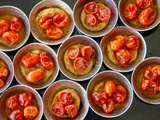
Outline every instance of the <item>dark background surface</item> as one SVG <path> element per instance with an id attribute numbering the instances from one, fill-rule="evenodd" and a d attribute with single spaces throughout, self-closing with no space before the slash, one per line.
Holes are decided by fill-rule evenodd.
<path id="1" fill-rule="evenodd" d="M 131 106 L 128 111 L 119 117 L 115 118 L 112 118 L 112 120 L 159 120 L 160 118 L 160 105 L 151 105 L 146 103 L 142 101 L 134 94 L 134 97 L 133 102 Z M 160 57 L 160 25 L 157 26 L 157 27 L 149 31 L 145 32 L 141 32 L 141 33 L 146 41 L 147 47 L 147 53 L 146 58 L 151 57 Z M 11 5 L 17 7 L 23 11 L 29 18 L 29 14 L 31 10 L 40 0 L 0 0 L 0 6 L 7 5 Z M 103 118 L 94 113 L 90 108 L 89 111 L 85 119 L 86 120 L 103 120 L 106 118 Z M 76 0 L 62 0 L 65 2 L 70 6 L 73 11 L 73 7 L 76 2 Z M 4 53 L 8 54 L 12 61 L 15 54 L 16 54 L 19 49 L 18 50 L 11 52 L 6 52 Z M 30 36 L 26 44 L 25 45 L 33 42 L 37 42 L 32 35 L 31 33 Z M 59 74 L 56 80 L 57 81 L 61 79 L 67 79 L 60 71 Z M 83 86 L 86 90 L 89 80 L 82 82 L 78 82 Z M 121 73 L 123 74 L 131 81 L 130 79 L 132 72 L 127 72 L 129 73 Z M 109 70 L 103 63 L 101 68 L 100 71 Z M 75 27 L 74 31 L 72 35 L 81 34 Z M 55 45 L 57 46 L 49 46 L 52 48 L 57 52 L 59 45 Z M 116 26 L 120 26 L 123 25 L 120 19 L 119 18 Z M 43 94 L 46 89 L 42 89 L 37 91 L 43 96 Z M 15 78 L 10 86 L 10 87 L 14 85 L 18 84 Z M 92 38 L 95 39 L 99 44 L 102 38 L 103 37 L 98 38 Z M 118 4 L 119 0 L 114 0 L 117 6 L 118 6 Z M 45 120 L 44 114 L 42 120 Z"/>

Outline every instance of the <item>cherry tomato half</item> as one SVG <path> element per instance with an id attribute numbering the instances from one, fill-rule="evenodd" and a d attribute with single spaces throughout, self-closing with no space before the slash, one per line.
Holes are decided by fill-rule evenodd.
<path id="1" fill-rule="evenodd" d="M 70 93 L 72 92 L 64 91 L 60 93 L 59 98 L 60 102 L 64 105 L 68 105 L 72 103 L 73 101 L 73 95 Z"/>
<path id="2" fill-rule="evenodd" d="M 81 48 L 81 53 L 82 57 L 86 59 L 86 60 L 90 60 L 94 58 L 95 56 L 95 50 L 90 46 L 85 46 Z"/>
<path id="3" fill-rule="evenodd" d="M 8 70 L 6 68 L 2 67 L 0 67 L 0 77 L 6 77 L 8 74 Z"/>
<path id="4" fill-rule="evenodd" d="M 10 120 L 23 120 L 23 111 L 19 109 L 14 109 L 16 110 L 13 110 L 10 114 L 8 118 Z"/>
<path id="5" fill-rule="evenodd" d="M 75 65 L 73 65 L 76 70 L 82 72 L 86 70 L 88 66 L 88 61 L 82 57 L 79 57 L 75 59 L 73 64 Z"/>
<path id="6" fill-rule="evenodd" d="M 159 77 L 156 82 L 157 84 L 158 90 L 160 93 L 160 77 Z"/>
<path id="7" fill-rule="evenodd" d="M 40 62 L 45 69 L 51 69 L 52 68 L 54 63 L 53 62 L 51 58 L 49 57 L 47 53 L 43 52 L 41 52 L 40 55 Z"/>
<path id="8" fill-rule="evenodd" d="M 18 18 L 16 17 L 12 17 L 11 20 L 11 24 L 10 28 L 12 31 L 19 32 L 21 30 L 22 26 L 22 21 Z"/>
<path id="9" fill-rule="evenodd" d="M 32 99 L 32 94 L 29 92 L 26 92 L 19 94 L 18 99 L 19 104 L 23 107 L 25 107 L 31 103 Z"/>
<path id="10" fill-rule="evenodd" d="M 150 8 L 146 8 L 148 9 L 144 9 L 140 14 L 138 18 L 139 22 L 143 25 L 145 26 L 150 25 L 153 23 L 156 18 L 156 11 Z"/>
<path id="11" fill-rule="evenodd" d="M 68 117 L 73 118 L 77 115 L 78 111 L 78 109 L 76 105 L 75 104 L 72 104 L 65 106 L 65 112 Z"/>
<path id="12" fill-rule="evenodd" d="M 138 37 L 134 36 L 129 36 L 125 43 L 125 45 L 128 49 L 135 50 L 139 48 L 140 41 Z"/>
<path id="13" fill-rule="evenodd" d="M 96 14 L 97 17 L 100 21 L 105 22 L 110 19 L 111 15 L 111 10 L 107 7 L 102 7 L 100 8 L 99 8 L 97 13 Z"/>
<path id="14" fill-rule="evenodd" d="M 90 27 L 94 26 L 95 24 L 96 26 L 97 21 L 97 17 L 96 19 L 95 15 L 89 14 L 88 13 L 85 17 L 85 24 Z"/>
<path id="15" fill-rule="evenodd" d="M 29 53 L 25 55 L 22 57 L 22 62 L 24 66 L 28 68 L 33 67 L 39 62 L 40 58 L 39 54 L 35 53 Z"/>
<path id="16" fill-rule="evenodd" d="M 149 8 L 152 4 L 152 0 L 136 0 L 136 4 L 140 9 L 144 9 Z"/>
<path id="17" fill-rule="evenodd" d="M 52 104 L 52 110 L 53 114 L 57 116 L 61 116 L 65 113 L 65 109 L 64 105 L 60 102 L 54 102 L 56 103 Z"/>
<path id="18" fill-rule="evenodd" d="M 1 21 L 0 19 L 0 35 L 1 35 L 5 32 L 10 30 L 10 23 L 6 20 L 2 19 Z"/>
<path id="19" fill-rule="evenodd" d="M 65 13 L 60 13 L 56 15 L 53 17 L 53 24 L 58 27 L 66 27 L 67 26 L 69 22 L 69 18 L 67 14 Z"/>
<path id="20" fill-rule="evenodd" d="M 80 52 L 79 47 L 75 46 L 72 46 L 68 48 L 68 55 L 70 59 L 75 59 L 80 56 Z"/>
<path id="21" fill-rule="evenodd" d="M 36 82 L 42 79 L 45 75 L 45 71 L 41 68 L 37 68 L 32 70 L 27 74 L 27 80 L 32 83 Z"/>
<path id="22" fill-rule="evenodd" d="M 152 70 L 151 68 L 152 73 L 157 73 L 159 77 L 160 75 L 160 65 L 153 65 Z"/>
<path id="23" fill-rule="evenodd" d="M 92 92 L 92 96 L 91 94 L 92 100 L 93 100 L 95 104 L 102 104 L 106 102 L 107 97 L 105 93 L 100 93 L 96 91 Z"/>
<path id="24" fill-rule="evenodd" d="M 114 91 L 115 93 L 116 87 L 115 82 L 112 80 L 108 80 L 105 82 L 104 89 L 105 94 L 106 92 L 107 97 L 113 96 L 112 95 Z"/>
<path id="25" fill-rule="evenodd" d="M 92 1 L 94 2 L 90 2 L 86 4 L 85 3 L 84 9 L 87 14 L 96 14 L 99 8 L 99 6 L 96 2 Z"/>
<path id="26" fill-rule="evenodd" d="M 118 35 L 116 36 L 110 41 L 111 49 L 114 51 L 116 51 L 120 49 L 124 46 L 125 40 L 125 39 L 122 35 Z"/>
<path id="27" fill-rule="evenodd" d="M 114 103 L 114 99 L 112 97 L 108 97 L 110 98 L 107 98 L 106 103 L 103 104 L 102 107 L 104 111 L 104 112 L 109 113 L 111 113 L 113 111 L 115 102 Z"/>
<path id="28" fill-rule="evenodd" d="M 47 29 L 52 25 L 53 21 L 52 17 L 47 16 L 43 16 L 39 21 L 39 24 L 41 28 Z"/>
<path id="29" fill-rule="evenodd" d="M 18 103 L 18 97 L 15 95 L 12 96 L 8 98 L 7 99 L 5 102 L 5 106 L 8 108 L 13 110 L 14 109 L 18 108 L 19 104 Z"/>
<path id="30" fill-rule="evenodd" d="M 8 32 L 4 32 L 2 35 L 3 40 L 4 40 L 8 43 L 12 45 L 13 44 L 14 44 L 18 42 L 20 38 L 19 33 L 18 33 L 14 31 L 6 31 Z"/>
<path id="31" fill-rule="evenodd" d="M 0 78 L 0 87 L 1 89 L 4 85 L 4 83 L 3 79 Z"/>
<path id="32" fill-rule="evenodd" d="M 24 117 L 29 118 L 36 118 L 36 116 L 37 116 L 39 112 L 37 107 L 33 105 L 29 105 L 25 107 L 23 111 L 24 115 Z"/>
<path id="33" fill-rule="evenodd" d="M 125 6 L 123 13 L 126 20 L 134 20 L 138 18 L 138 7 L 134 4 L 127 4 L 129 5 Z"/>
<path id="34" fill-rule="evenodd" d="M 46 35 L 50 38 L 54 39 L 58 39 L 62 37 L 63 33 L 62 29 L 58 27 L 51 25 L 53 26 L 51 26 L 47 29 L 46 30 Z"/>
<path id="35" fill-rule="evenodd" d="M 144 73 L 144 77 L 149 80 L 156 80 L 158 76 L 158 73 L 157 72 L 153 72 L 152 67 L 153 69 L 154 65 L 150 65 L 152 66 L 148 66 L 145 70 Z"/>
<path id="36" fill-rule="evenodd" d="M 129 51 L 125 49 L 118 49 L 120 50 L 116 51 L 115 55 L 118 62 L 122 65 L 128 65 L 132 59 L 133 57 L 132 53 Z"/>

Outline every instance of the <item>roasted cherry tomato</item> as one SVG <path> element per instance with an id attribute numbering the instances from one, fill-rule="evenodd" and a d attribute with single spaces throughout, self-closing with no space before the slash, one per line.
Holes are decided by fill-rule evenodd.
<path id="1" fill-rule="evenodd" d="M 31 103 L 32 99 L 32 94 L 29 92 L 26 92 L 19 94 L 18 100 L 19 104 L 23 107 L 25 107 Z"/>
<path id="2" fill-rule="evenodd" d="M 6 68 L 2 67 L 0 67 L 0 77 L 6 77 L 8 74 L 8 70 Z"/>
<path id="3" fill-rule="evenodd" d="M 75 46 L 72 46 L 68 48 L 68 55 L 70 59 L 75 59 L 80 56 L 80 52 L 79 47 Z"/>
<path id="4" fill-rule="evenodd" d="M 95 2 L 90 2 L 86 4 L 85 3 L 84 9 L 87 14 L 96 14 L 99 8 L 99 5 Z"/>
<path id="5" fill-rule="evenodd" d="M 138 37 L 134 36 L 129 36 L 125 43 L 125 45 L 128 49 L 135 50 L 139 48 L 139 46 L 140 42 Z"/>
<path id="6" fill-rule="evenodd" d="M 68 105 L 72 103 L 73 101 L 73 95 L 70 93 L 72 92 L 64 91 L 60 93 L 59 98 L 60 102 L 64 105 Z"/>
<path id="7" fill-rule="evenodd" d="M 10 114 L 8 118 L 10 120 L 23 120 L 23 111 L 19 109 L 14 109 L 16 110 L 13 110 Z"/>
<path id="8" fill-rule="evenodd" d="M 156 82 L 157 84 L 158 90 L 160 93 L 160 77 L 159 77 Z"/>
<path id="9" fill-rule="evenodd" d="M 8 32 L 4 32 L 2 35 L 3 40 L 4 40 L 8 43 L 12 45 L 13 44 L 14 44 L 18 42 L 20 38 L 19 33 L 18 33 L 14 31 L 6 31 Z"/>
<path id="10" fill-rule="evenodd" d="M 122 86 L 116 86 L 116 90 L 113 94 L 113 97 L 116 102 L 120 103 L 124 103 L 127 95 L 127 93 L 126 89 Z"/>
<path id="11" fill-rule="evenodd" d="M 111 15 L 111 10 L 107 7 L 102 7 L 100 8 L 99 8 L 97 13 L 96 14 L 97 17 L 100 21 L 105 22 L 110 19 Z"/>
<path id="12" fill-rule="evenodd" d="M 82 72 L 86 70 L 88 66 L 88 61 L 82 57 L 79 57 L 75 59 L 73 64 L 75 65 L 73 65 L 76 70 L 80 72 Z"/>
<path id="13" fill-rule="evenodd" d="M 38 114 L 39 112 L 37 107 L 33 105 L 29 105 L 25 107 L 23 111 L 24 115 L 24 117 L 29 118 L 35 118 Z"/>
<path id="14" fill-rule="evenodd" d="M 63 27 L 67 26 L 69 22 L 69 18 L 67 14 L 65 13 L 60 13 L 56 15 L 53 17 L 53 24 L 58 27 Z"/>
<path id="15" fill-rule="evenodd" d="M 33 83 L 38 81 L 42 79 L 45 75 L 45 71 L 41 68 L 37 68 L 32 70 L 27 74 L 27 79 L 28 81 Z"/>
<path id="16" fill-rule="evenodd" d="M 40 55 L 40 62 L 45 69 L 51 69 L 52 68 L 54 63 L 53 62 L 51 58 L 49 57 L 47 53 L 43 52 L 41 52 Z"/>
<path id="17" fill-rule="evenodd" d="M 41 28 L 47 29 L 52 25 L 53 21 L 52 17 L 47 16 L 43 16 L 39 21 L 39 24 Z"/>
<path id="18" fill-rule="evenodd" d="M 81 56 L 87 60 L 90 60 L 94 58 L 95 54 L 95 50 L 90 46 L 85 46 L 81 48 Z"/>
<path id="19" fill-rule="evenodd" d="M 1 21 L 0 19 L 0 35 L 1 35 L 5 32 L 10 30 L 10 23 L 6 20 L 2 19 Z"/>
<path id="20" fill-rule="evenodd" d="M 152 0 L 136 0 L 136 5 L 141 9 L 145 9 L 151 7 L 152 3 Z"/>
<path id="21" fill-rule="evenodd" d="M 73 118 L 77 115 L 78 111 L 78 109 L 76 105 L 75 104 L 72 104 L 65 106 L 65 112 L 68 117 Z"/>
<path id="22" fill-rule="evenodd" d="M 94 103 L 98 104 L 102 104 L 106 102 L 107 97 L 105 93 L 100 93 L 96 91 L 92 92 L 92 96 L 91 94 L 92 99 L 94 102 Z"/>
<path id="23" fill-rule="evenodd" d="M 139 22 L 143 25 L 145 26 L 150 25 L 153 23 L 156 18 L 156 11 L 150 8 L 146 8 L 148 9 L 144 9 L 140 14 L 138 18 Z"/>
<path id="24" fill-rule="evenodd" d="M 114 99 L 112 97 L 108 97 L 110 98 L 107 98 L 106 103 L 105 102 L 102 106 L 103 110 L 107 113 L 111 113 L 113 111 L 115 102 L 114 103 Z"/>
<path id="25" fill-rule="evenodd" d="M 114 51 L 116 51 L 120 49 L 124 46 L 125 40 L 125 39 L 122 35 L 118 35 L 116 36 L 110 41 L 111 49 Z"/>
<path id="26" fill-rule="evenodd" d="M 151 68 L 152 73 L 157 73 L 159 77 L 160 75 L 160 65 L 153 65 L 152 70 Z"/>
<path id="27" fill-rule="evenodd" d="M 12 96 L 8 98 L 7 99 L 5 102 L 5 106 L 10 109 L 14 110 L 14 109 L 18 108 L 19 104 L 18 103 L 18 97 L 15 95 Z"/>
<path id="28" fill-rule="evenodd" d="M 11 24 L 10 28 L 12 31 L 19 32 L 21 30 L 22 26 L 22 21 L 18 18 L 16 17 L 12 17 L 11 20 Z"/>
<path id="29" fill-rule="evenodd" d="M 28 68 L 33 67 L 36 65 L 37 65 L 38 61 L 39 63 L 40 58 L 39 54 L 35 53 L 29 53 L 25 55 L 24 55 L 22 59 L 22 62 L 24 66 Z"/>
<path id="30" fill-rule="evenodd" d="M 144 80 L 141 84 L 141 87 L 140 88 L 143 93 L 148 95 L 152 95 L 157 93 L 158 92 L 158 88 L 156 82 L 155 82 L 151 80 L 146 80 L 148 79 Z"/>
<path id="31" fill-rule="evenodd" d="M 134 20 L 138 18 L 138 7 L 134 4 L 127 4 L 129 5 L 125 6 L 123 13 L 126 20 Z"/>
<path id="32" fill-rule="evenodd" d="M 105 82 L 104 89 L 105 94 L 106 92 L 107 97 L 110 97 L 113 93 L 114 91 L 115 93 L 116 87 L 115 82 L 112 80 L 108 80 Z"/>
<path id="33" fill-rule="evenodd" d="M 64 105 L 60 102 L 54 102 L 56 103 L 52 104 L 52 110 L 53 114 L 57 116 L 61 116 L 65 113 L 65 109 Z"/>
<path id="34" fill-rule="evenodd" d="M 54 39 L 58 39 L 62 37 L 63 33 L 62 29 L 58 27 L 54 26 L 50 26 L 47 30 L 46 28 L 46 35 L 50 38 Z"/>
<path id="35" fill-rule="evenodd" d="M 3 79 L 0 78 L 0 87 L 1 89 L 4 85 L 4 83 Z"/>
<path id="36" fill-rule="evenodd" d="M 88 13 L 85 17 L 85 24 L 90 27 L 94 26 L 95 24 L 96 26 L 97 21 L 97 17 L 96 19 L 95 15 L 89 14 Z"/>
<path id="37" fill-rule="evenodd" d="M 115 55 L 118 62 L 122 65 L 128 65 L 132 59 L 133 57 L 132 53 L 129 51 L 125 49 L 118 49 L 120 50 L 116 51 Z"/>

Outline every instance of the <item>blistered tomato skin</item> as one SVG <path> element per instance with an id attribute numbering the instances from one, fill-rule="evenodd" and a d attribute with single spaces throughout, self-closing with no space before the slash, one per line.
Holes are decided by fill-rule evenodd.
<path id="1" fill-rule="evenodd" d="M 107 98 L 106 104 L 105 102 L 102 106 L 103 110 L 107 113 L 111 113 L 113 111 L 115 103 L 113 97 L 108 97 L 110 98 Z"/>
<path id="2" fill-rule="evenodd" d="M 125 45 L 128 49 L 133 50 L 135 50 L 139 48 L 140 42 L 139 38 L 135 36 L 129 36 L 125 43 Z"/>
<path id="3" fill-rule="evenodd" d="M 90 27 L 95 26 L 97 22 L 97 17 L 96 19 L 95 15 L 91 14 L 87 14 L 85 17 L 85 24 Z"/>
<path id="4" fill-rule="evenodd" d="M 108 80 L 105 82 L 104 91 L 106 93 L 107 97 L 113 96 L 112 95 L 114 91 L 115 93 L 116 87 L 115 82 L 112 80 Z"/>
<path id="5" fill-rule="evenodd" d="M 136 5 L 141 9 L 145 9 L 151 7 L 153 1 L 151 0 L 136 0 Z"/>
<path id="6" fill-rule="evenodd" d="M 96 15 L 99 21 L 100 20 L 101 22 L 105 22 L 108 21 L 111 17 L 111 10 L 107 7 L 102 7 L 100 8 L 99 8 L 97 13 L 96 14 Z"/>
<path id="7" fill-rule="evenodd" d="M 75 59 L 73 65 L 76 70 L 82 72 L 86 70 L 88 66 L 88 61 L 82 57 L 79 57 Z"/>
<path id="8" fill-rule="evenodd" d="M 54 102 L 56 103 L 52 104 L 52 110 L 53 114 L 57 116 L 61 116 L 65 113 L 65 109 L 64 105 L 60 102 Z"/>
<path id="9" fill-rule="evenodd" d="M 90 60 L 94 58 L 95 56 L 95 50 L 90 46 L 85 46 L 81 48 L 81 56 L 87 60 Z"/>
<path id="10" fill-rule="evenodd" d="M 78 109 L 76 105 L 75 104 L 72 104 L 65 106 L 65 112 L 68 117 L 73 118 L 77 115 L 78 111 Z"/>
<path id="11" fill-rule="evenodd" d="M 64 91 L 62 92 L 61 92 L 59 97 L 60 101 L 63 105 L 70 105 L 73 101 L 73 95 L 70 93 L 72 92 Z"/>
<path id="12" fill-rule="evenodd" d="M 8 70 L 5 68 L 4 67 L 0 67 L 0 79 L 2 77 L 6 77 L 8 74 Z"/>
<path id="13" fill-rule="evenodd" d="M 6 20 L 2 19 L 1 21 L 0 19 L 0 35 L 1 35 L 5 32 L 10 30 L 10 23 Z"/>
<path id="14" fill-rule="evenodd" d="M 11 24 L 10 28 L 12 31 L 19 32 L 21 30 L 22 26 L 22 21 L 17 17 L 12 17 L 11 20 Z"/>
<path id="15" fill-rule="evenodd" d="M 90 2 L 86 4 L 85 3 L 84 9 L 87 14 L 96 14 L 99 8 L 99 6 L 96 2 L 92 1 L 94 2 Z"/>
<path id="16" fill-rule="evenodd" d="M 25 119 L 26 118 L 36 118 L 36 116 L 37 116 L 39 112 L 37 107 L 33 105 L 29 105 L 25 107 L 23 111 Z"/>
<path id="17" fill-rule="evenodd" d="M 39 21 L 39 24 L 41 28 L 46 29 L 47 29 L 52 25 L 53 21 L 52 17 L 47 16 L 43 16 Z"/>
<path id="18" fill-rule="evenodd" d="M 159 93 L 160 91 L 160 77 L 159 77 L 156 82 L 158 89 Z"/>
<path id="19" fill-rule="evenodd" d="M 92 96 L 91 94 L 92 100 L 95 102 L 93 103 L 100 104 L 104 104 L 106 101 L 107 97 L 105 93 L 100 93 L 96 91 L 92 92 Z"/>
<path id="20" fill-rule="evenodd" d="M 0 78 L 0 87 L 1 89 L 4 85 L 4 83 L 3 79 Z"/>
<path id="21" fill-rule="evenodd" d="M 18 103 L 18 97 L 15 95 L 12 96 L 8 98 L 7 99 L 5 102 L 5 106 L 10 109 L 13 110 L 17 108 L 18 108 L 19 104 Z"/>
<path id="22" fill-rule="evenodd" d="M 30 92 L 27 92 L 19 94 L 18 100 L 19 104 L 23 107 L 25 107 L 31 103 L 32 99 L 32 94 Z"/>
<path id="23" fill-rule="evenodd" d="M 19 109 L 14 109 L 16 110 L 13 110 L 10 114 L 8 118 L 10 120 L 23 120 L 23 111 Z"/>
<path id="24" fill-rule="evenodd" d="M 75 46 L 72 46 L 68 48 L 68 55 L 70 59 L 75 59 L 80 56 L 80 51 L 79 47 Z"/>

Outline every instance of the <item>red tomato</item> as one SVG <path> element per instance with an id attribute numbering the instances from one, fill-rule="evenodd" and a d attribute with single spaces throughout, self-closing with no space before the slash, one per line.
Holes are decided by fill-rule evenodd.
<path id="1" fill-rule="evenodd" d="M 68 105 L 72 103 L 73 101 L 73 95 L 70 93 L 72 92 L 64 91 L 60 93 L 59 98 L 60 102 L 64 105 Z"/>
<path id="2" fill-rule="evenodd" d="M 10 23 L 6 20 L 2 19 L 1 21 L 0 19 L 0 35 L 1 35 L 5 32 L 10 30 Z"/>
<path id="3" fill-rule="evenodd" d="M 76 105 L 75 104 L 72 104 L 65 106 L 65 112 L 68 117 L 73 118 L 77 115 L 78 111 L 78 109 Z"/>
<path id="4" fill-rule="evenodd" d="M 62 29 L 58 27 L 54 26 L 50 26 L 47 30 L 46 28 L 46 35 L 50 38 L 54 39 L 58 39 L 62 37 L 63 33 Z"/>
<path id="5" fill-rule="evenodd" d="M 97 17 L 96 19 L 95 15 L 89 14 L 88 13 L 85 17 L 85 24 L 90 27 L 94 26 L 95 24 L 96 26 L 97 21 Z"/>
<path id="6" fill-rule="evenodd" d="M 13 44 L 17 43 L 18 42 L 20 37 L 19 35 L 20 34 L 14 31 L 6 31 L 8 32 L 4 32 L 2 35 L 3 40 L 4 40 L 8 43 L 12 45 Z"/>
<path id="7" fill-rule="evenodd" d="M 81 53 L 82 57 L 86 59 L 86 60 L 90 60 L 94 58 L 95 56 L 95 50 L 90 46 L 85 46 L 81 48 Z"/>
<path id="8" fill-rule="evenodd" d="M 14 109 L 18 108 L 19 104 L 18 103 L 18 97 L 15 95 L 12 96 L 8 98 L 7 99 L 5 102 L 5 106 L 10 109 L 14 110 Z"/>
<path id="9" fill-rule="evenodd" d="M 42 79 L 45 75 L 45 71 L 41 68 L 37 68 L 32 70 L 27 74 L 27 80 L 32 83 L 36 82 Z"/>
<path id="10" fill-rule="evenodd" d="M 36 116 L 37 116 L 39 112 L 37 107 L 33 105 L 29 105 L 25 107 L 23 111 L 24 115 L 24 117 L 29 118 L 36 118 Z"/>
<path id="11" fill-rule="evenodd" d="M 125 39 L 122 35 L 118 35 L 116 36 L 110 41 L 111 49 L 114 51 L 116 51 L 120 49 L 124 46 L 125 40 Z"/>
<path id="12" fill-rule="evenodd" d="M 3 79 L 0 78 L 0 87 L 1 89 L 4 85 L 4 83 Z"/>
<path id="13" fill-rule="evenodd" d="M 138 7 L 134 4 L 127 4 L 129 5 L 125 6 L 123 13 L 126 20 L 134 20 L 138 18 Z"/>
<path id="14" fill-rule="evenodd" d="M 63 104 L 60 102 L 54 102 L 56 103 L 52 104 L 52 110 L 53 114 L 57 116 L 61 116 L 65 113 L 65 109 Z"/>
<path id="15" fill-rule="evenodd" d="M 80 72 L 82 72 L 86 70 L 88 66 L 88 61 L 82 57 L 79 57 L 75 59 L 73 65 L 76 70 Z"/>
<path id="16" fill-rule="evenodd" d="M 118 62 L 122 65 L 128 65 L 132 59 L 133 57 L 132 53 L 129 51 L 125 49 L 118 49 L 120 50 L 116 51 L 115 55 Z"/>
<path id="17" fill-rule="evenodd" d="M 160 93 L 160 77 L 159 77 L 156 82 L 157 84 L 158 90 Z"/>
<path id="18" fill-rule="evenodd" d="M 125 43 L 125 45 L 128 49 L 135 50 L 139 48 L 139 46 L 140 42 L 138 37 L 134 36 L 129 36 Z"/>
<path id="19" fill-rule="evenodd" d="M 97 17 L 100 21 L 105 22 L 110 19 L 111 15 L 111 10 L 107 7 L 101 7 L 100 9 L 99 7 L 97 14 L 96 12 Z"/>
<path id="20" fill-rule="evenodd" d="M 16 17 L 12 17 L 11 20 L 11 24 L 10 28 L 12 31 L 19 32 L 21 30 L 22 26 L 22 21 L 18 18 Z"/>
<path id="21" fill-rule="evenodd" d="M 10 120 L 23 120 L 23 111 L 19 109 L 14 109 L 16 110 L 13 110 L 10 114 L 8 118 Z"/>
<path id="22" fill-rule="evenodd" d="M 95 104 L 102 104 L 106 102 L 107 97 L 105 93 L 100 93 L 96 91 L 94 91 L 91 96 L 93 101 L 94 101 Z"/>
<path id="23" fill-rule="evenodd" d="M 32 99 L 32 94 L 29 92 L 26 92 L 19 94 L 18 100 L 19 104 L 23 107 L 25 107 L 31 103 Z"/>
<path id="24" fill-rule="evenodd" d="M 94 2 L 90 2 L 86 4 L 85 3 L 84 9 L 87 14 L 96 14 L 99 8 L 99 6 L 96 2 L 92 1 Z"/>
<path id="25" fill-rule="evenodd" d="M 160 65 L 153 65 L 152 70 L 151 68 L 152 73 L 156 73 L 159 77 L 160 75 Z"/>
<path id="26" fill-rule="evenodd" d="M 52 17 L 47 16 L 43 16 L 39 21 L 39 24 L 41 28 L 47 29 L 52 25 L 53 21 Z"/>
<path id="27" fill-rule="evenodd" d="M 157 83 L 151 80 L 146 80 L 148 79 L 144 80 L 141 84 L 141 87 L 140 88 L 143 93 L 148 95 L 152 95 L 157 93 L 158 92 L 158 88 L 156 84 Z"/>
<path id="28" fill-rule="evenodd" d="M 113 93 L 114 91 L 115 93 L 116 87 L 115 82 L 112 80 L 108 80 L 105 82 L 104 91 L 106 93 L 107 97 L 110 97 Z"/>
<path id="29" fill-rule="evenodd" d="M 0 77 L 6 77 L 8 74 L 8 70 L 6 68 L 2 67 L 0 67 Z"/>
<path id="30" fill-rule="evenodd" d="M 28 68 L 33 67 L 39 62 L 40 58 L 39 54 L 35 53 L 29 53 L 25 55 L 22 57 L 22 62 L 24 66 Z"/>
<path id="31" fill-rule="evenodd" d="M 124 103 L 125 101 L 126 95 L 127 97 L 127 92 L 125 88 L 122 86 L 116 86 L 116 91 L 113 93 L 113 97 L 116 102 L 120 103 Z"/>
<path id="32" fill-rule="evenodd" d="M 156 80 L 158 76 L 158 73 L 157 72 L 153 72 L 152 67 L 153 69 L 154 65 L 150 65 L 152 66 L 148 66 L 145 70 L 144 73 L 144 77 L 149 80 Z"/>
<path id="33" fill-rule="evenodd" d="M 104 112 L 109 113 L 111 113 L 113 111 L 115 102 L 114 103 L 114 99 L 111 97 L 107 98 L 106 104 L 105 102 L 102 106 L 102 107 L 104 111 Z"/>
<path id="34" fill-rule="evenodd" d="M 67 14 L 65 13 L 60 13 L 56 15 L 53 17 L 53 24 L 58 27 L 66 27 L 67 26 L 69 22 L 69 18 Z"/>
<path id="35" fill-rule="evenodd" d="M 152 24 L 156 18 L 156 11 L 150 8 L 146 8 L 148 9 L 144 9 L 140 14 L 138 18 L 139 22 L 143 25 L 146 26 Z"/>
<path id="36" fill-rule="evenodd" d="M 141 9 L 145 9 L 151 7 L 152 3 L 152 0 L 136 0 L 136 5 Z"/>
<path id="37" fill-rule="evenodd" d="M 72 46 L 68 48 L 68 55 L 70 59 L 75 59 L 80 56 L 80 52 L 79 47 L 75 46 Z"/>
<path id="38" fill-rule="evenodd" d="M 54 63 L 53 62 L 51 58 L 49 57 L 47 53 L 43 52 L 41 52 L 40 55 L 40 62 L 45 69 L 51 69 L 52 68 Z"/>

